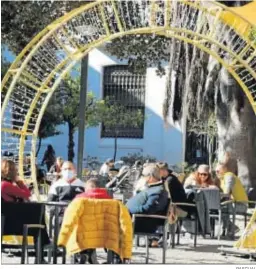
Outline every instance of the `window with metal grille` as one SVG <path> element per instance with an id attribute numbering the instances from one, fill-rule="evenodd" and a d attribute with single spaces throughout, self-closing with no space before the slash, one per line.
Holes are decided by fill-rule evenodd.
<path id="1" fill-rule="evenodd" d="M 103 99 L 109 98 L 115 103 L 123 106 L 128 113 L 132 111 L 141 110 L 144 116 L 145 106 L 145 94 L 146 78 L 146 74 L 139 74 L 133 73 L 129 70 L 127 65 L 113 65 L 104 67 L 103 88 Z M 117 137 L 124 138 L 143 138 L 144 128 L 143 122 L 140 127 L 128 126 L 117 126 Z M 116 136 L 115 130 L 106 127 L 102 122 L 101 137 L 104 138 L 111 138 Z"/>

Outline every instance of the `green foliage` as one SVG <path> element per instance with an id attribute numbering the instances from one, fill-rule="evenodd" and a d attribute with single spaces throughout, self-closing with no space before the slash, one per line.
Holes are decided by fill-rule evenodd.
<path id="1" fill-rule="evenodd" d="M 57 128 L 58 126 L 59 125 L 63 123 L 63 119 L 61 115 L 62 108 L 59 104 L 55 102 L 55 98 L 53 97 L 50 101 L 44 114 L 42 118 L 38 134 L 38 137 L 42 139 L 53 136 L 58 135 L 61 133 Z"/>
<path id="2" fill-rule="evenodd" d="M 130 112 L 123 106 L 117 104 L 113 104 L 109 99 L 103 100 L 99 100 L 94 96 L 92 92 L 88 92 L 87 96 L 85 112 L 85 118 L 86 128 L 98 126 L 103 121 L 106 128 L 110 128 L 116 130 L 116 134 L 118 131 L 118 127 L 128 127 L 126 126 L 135 127 L 139 127 L 144 121 L 144 116 L 141 110 Z M 62 84 L 56 94 L 54 102 L 56 104 L 60 104 L 62 109 L 58 112 L 63 118 L 63 122 L 68 124 L 69 128 L 69 158 L 71 161 L 74 156 L 73 148 L 74 148 L 73 134 L 77 128 L 79 123 L 79 117 L 80 89 L 80 76 L 72 77 L 69 73 L 64 79 Z"/>
<path id="3" fill-rule="evenodd" d="M 70 74 L 65 77 L 62 84 L 56 94 L 57 101 L 56 99 L 55 104 L 57 102 L 61 103 L 63 120 L 64 122 L 71 123 L 76 129 L 79 123 L 79 119 L 78 114 L 79 114 L 80 94 L 80 87 L 81 89 L 80 80 L 80 76 L 74 77 L 73 78 Z M 88 92 L 87 95 L 86 105 L 85 112 L 85 116 L 86 128 L 97 126 L 101 123 L 101 117 L 105 111 L 105 102 L 102 100 L 97 100 L 92 92 Z"/>
<path id="4" fill-rule="evenodd" d="M 196 164 L 192 165 L 190 165 L 186 162 L 185 162 L 175 165 L 170 166 L 170 169 L 174 172 L 178 174 L 182 173 L 186 174 L 184 175 L 186 176 L 190 174 L 196 170 L 197 169 L 197 165 Z"/>
<path id="5" fill-rule="evenodd" d="M 141 163 L 145 163 L 147 161 L 152 162 L 156 162 L 156 158 L 152 156 L 148 155 L 141 155 L 141 153 L 132 153 L 134 154 L 129 154 L 126 156 L 124 156 L 120 158 L 120 159 L 125 162 L 124 163 L 128 165 L 133 165 L 137 160 L 141 161 Z"/>
<path id="6" fill-rule="evenodd" d="M 109 43 L 105 46 L 106 50 L 112 55 L 117 57 L 120 60 L 128 59 L 128 63 L 130 67 L 133 72 L 144 73 L 147 67 L 157 66 L 157 73 L 160 77 L 165 74 L 164 64 L 169 61 L 170 54 L 169 49 L 170 43 L 170 39 L 152 34 L 153 35 L 138 35 L 132 36 L 128 35 L 121 38 L 116 39 Z"/>
<path id="7" fill-rule="evenodd" d="M 1 25 L 2 39 L 2 43 L 6 44 L 13 52 L 18 53 L 31 41 L 34 36 L 42 30 L 49 24 L 58 18 L 75 8 L 85 4 L 90 1 L 21 1 L 1 1 L 1 16 L 2 20 Z"/>
<path id="8" fill-rule="evenodd" d="M 196 119 L 192 121 L 189 121 L 188 124 L 187 130 L 190 132 L 195 132 L 193 133 L 200 134 L 207 133 L 207 136 L 211 139 L 209 140 L 215 139 L 213 138 L 217 136 L 217 127 L 216 118 L 214 114 L 211 114 L 208 119 L 207 123 L 204 121 L 200 119 Z"/>
<path id="9" fill-rule="evenodd" d="M 217 127 L 216 118 L 215 114 L 211 114 L 206 122 L 200 119 L 196 119 L 192 121 L 188 122 L 188 130 L 189 132 L 193 132 L 199 135 L 202 134 L 207 134 L 208 139 L 208 146 L 209 164 L 211 168 L 215 160 L 214 159 L 214 154 L 217 152 L 213 152 L 213 146 L 214 140 L 218 135 L 218 131 Z"/>
<path id="10" fill-rule="evenodd" d="M 141 126 L 142 125 L 144 121 L 144 117 L 143 112 L 139 109 L 136 111 L 128 111 L 126 107 L 113 102 L 109 99 L 106 99 L 106 100 L 102 102 L 101 110 L 100 111 L 100 115 L 103 123 L 106 128 L 113 129 L 114 129 L 117 133 L 119 128 L 126 127 L 133 127 L 137 128 Z"/>

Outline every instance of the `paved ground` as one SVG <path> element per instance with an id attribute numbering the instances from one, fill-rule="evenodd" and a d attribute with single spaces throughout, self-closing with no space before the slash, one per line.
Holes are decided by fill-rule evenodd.
<path id="1" fill-rule="evenodd" d="M 256 263 L 255 261 L 250 262 L 249 257 L 243 257 L 227 255 L 225 256 L 221 255 L 218 249 L 221 246 L 232 246 L 234 243 L 234 241 L 228 241 L 224 240 L 210 239 L 209 237 L 205 239 L 200 236 L 198 238 L 198 243 L 196 248 L 193 247 L 193 239 L 190 238 L 189 234 L 184 235 L 186 236 L 181 236 L 180 242 L 181 244 L 173 249 L 169 247 L 166 253 L 166 263 L 173 264 L 222 264 L 245 264 L 249 263 L 254 264 Z M 145 248 L 141 247 L 135 248 L 134 246 L 133 250 L 132 263 L 141 264 L 145 263 Z M 150 248 L 150 258 L 149 263 L 162 263 L 162 250 L 157 248 Z M 2 253 L 2 264 L 20 264 L 20 256 L 16 255 L 10 255 L 6 253 Z M 106 262 L 106 255 L 103 250 L 99 249 L 97 252 L 97 257 L 100 263 Z M 240 219 L 237 223 L 241 230 L 243 230 L 243 223 Z M 29 257 L 29 263 L 34 263 L 34 257 Z M 61 258 L 58 259 L 58 264 L 61 264 Z M 67 258 L 67 263 L 70 264 L 70 258 Z M 143 238 L 140 243 L 143 244 Z M 241 232 L 236 235 L 240 236 Z"/>
<path id="2" fill-rule="evenodd" d="M 241 264 L 250 263 L 249 259 L 244 257 L 230 256 L 229 255 L 225 256 L 221 255 L 218 250 L 218 246 L 232 246 L 233 242 L 231 241 L 224 241 L 222 240 L 218 242 L 216 239 L 204 239 L 199 237 L 198 241 L 198 245 L 195 249 L 193 246 L 193 240 L 188 236 L 184 236 L 186 237 L 181 237 L 181 245 L 175 247 L 175 249 L 168 248 L 166 255 L 166 263 L 175 264 L 189 264 L 193 263 L 198 264 L 219 264 L 223 263 L 227 264 Z M 132 262 L 137 264 L 141 263 L 145 263 L 145 248 L 140 247 L 136 248 L 134 246 L 133 253 Z M 161 263 L 162 259 L 162 249 L 150 248 L 150 258 L 149 263 Z M 2 264 L 20 264 L 20 257 L 16 255 L 11 256 L 6 253 L 2 253 Z M 101 250 L 97 250 L 97 256 L 100 263 L 104 262 L 106 259 L 106 254 Z M 29 263 L 33 263 L 34 257 L 29 257 Z M 70 259 L 68 258 L 66 263 L 70 263 Z M 58 263 L 61 263 L 60 257 Z"/>

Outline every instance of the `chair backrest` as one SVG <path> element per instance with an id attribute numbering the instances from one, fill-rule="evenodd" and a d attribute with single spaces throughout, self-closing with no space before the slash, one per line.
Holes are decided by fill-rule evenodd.
<path id="1" fill-rule="evenodd" d="M 168 199 L 168 205 L 167 203 L 165 210 L 161 213 L 163 214 L 150 214 L 149 217 L 145 217 L 147 215 L 144 215 L 144 217 L 139 217 L 139 216 L 134 218 L 133 225 L 135 235 L 136 234 L 154 234 L 159 227 L 163 227 L 166 223 L 169 220 L 167 219 L 159 219 L 150 217 L 150 215 L 156 215 L 168 217 L 170 206 L 170 199 Z"/>
<path id="2" fill-rule="evenodd" d="M 221 201 L 220 192 L 218 189 L 210 189 L 204 188 L 206 189 L 201 189 L 203 192 L 205 196 L 207 203 L 209 211 L 210 210 L 219 210 L 221 206 L 220 205 L 220 199 Z"/>
<path id="3" fill-rule="evenodd" d="M 5 219 L 4 223 L 3 232 L 4 235 L 22 235 L 23 233 L 23 225 L 26 224 L 40 224 L 45 225 L 44 215 L 45 213 L 45 207 L 43 204 L 39 203 L 22 203 L 6 202 L 2 202 L 1 210 L 1 214 L 3 215 Z"/>
<path id="4" fill-rule="evenodd" d="M 119 201 L 111 199 L 95 199 L 79 198 L 73 200 L 66 209 L 58 240 L 58 245 L 66 246 L 67 253 L 71 253 L 79 247 L 80 249 L 93 248 L 104 248 L 111 249 L 120 255 L 117 251 L 126 252 L 124 258 L 130 258 L 132 251 L 132 222 L 127 208 Z M 76 226 L 78 229 L 71 229 Z"/>

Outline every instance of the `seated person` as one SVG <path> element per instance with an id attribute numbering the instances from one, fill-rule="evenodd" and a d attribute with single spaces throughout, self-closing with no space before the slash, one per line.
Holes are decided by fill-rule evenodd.
<path id="1" fill-rule="evenodd" d="M 167 191 L 170 195 L 170 198 L 173 203 L 187 203 L 187 199 L 185 191 L 182 184 L 175 175 L 173 175 L 171 170 L 168 169 L 168 163 L 158 162 L 157 165 L 159 167 L 160 171 L 160 175 L 163 182 Z M 182 217 L 186 217 L 187 216 L 187 212 L 189 209 L 184 206 L 178 206 L 177 208 L 177 212 L 178 216 Z"/>
<path id="2" fill-rule="evenodd" d="M 110 171 L 110 168 L 111 170 L 114 166 L 114 162 L 115 163 L 113 159 L 110 158 L 109 157 L 101 167 L 99 173 L 100 176 L 108 176 L 108 175 Z"/>
<path id="3" fill-rule="evenodd" d="M 18 178 L 16 166 L 14 162 L 10 160 L 3 160 L 1 164 L 1 197 L 3 201 L 8 202 L 13 202 L 28 201 L 31 194 L 29 190 L 23 182 L 23 181 Z"/>
<path id="4" fill-rule="evenodd" d="M 141 176 L 138 180 L 139 181 L 135 182 L 133 191 L 133 195 L 135 195 L 142 191 L 143 191 L 148 188 L 147 183 L 145 177 Z"/>
<path id="5" fill-rule="evenodd" d="M 73 200 L 76 196 L 76 195 L 81 193 L 84 192 L 84 184 L 81 180 L 76 177 L 76 170 L 73 163 L 69 161 L 67 161 L 63 163 L 61 170 L 61 178 L 57 181 L 52 184 L 49 191 L 47 201 L 50 202 L 56 201 L 57 202 L 69 202 Z M 59 219 L 61 220 L 63 216 L 64 212 L 64 208 L 62 209 L 60 213 L 61 218 Z"/>
<path id="6" fill-rule="evenodd" d="M 55 174 L 56 176 L 56 180 L 60 179 L 61 177 L 61 168 L 64 162 L 63 158 L 59 157 L 57 157 L 56 160 L 55 164 L 52 166 L 51 167 L 49 171 L 49 173 Z"/>
<path id="7" fill-rule="evenodd" d="M 135 195 L 140 192 L 146 189 L 147 189 L 148 186 L 147 185 L 146 178 L 142 176 L 134 183 L 133 195 Z M 144 163 L 143 168 L 143 169 L 150 165 L 154 165 L 156 164 L 152 163 L 146 162 L 148 163 Z"/>
<path id="8" fill-rule="evenodd" d="M 85 186 L 85 192 L 82 193 L 76 196 L 76 198 L 86 198 L 103 199 L 112 199 L 112 198 L 107 191 L 108 190 L 104 188 L 100 188 L 99 185 L 100 185 L 98 180 L 93 178 L 86 181 Z"/>
<path id="9" fill-rule="evenodd" d="M 186 179 L 184 183 L 184 188 L 196 187 L 199 188 L 218 188 L 214 182 L 211 177 L 210 170 L 208 165 L 202 164 L 204 165 L 200 165 L 195 173 L 193 173 L 187 178 Z"/>
<path id="10" fill-rule="evenodd" d="M 246 191 L 239 178 L 233 173 L 229 171 L 226 165 L 227 164 L 223 164 L 219 163 L 216 167 L 216 174 L 220 181 L 220 185 L 221 189 L 227 198 L 231 199 L 238 203 L 236 205 L 235 210 L 232 204 L 228 204 L 224 209 L 223 207 L 223 212 L 229 212 L 231 215 L 234 209 L 237 213 L 246 213 L 248 204 L 246 202 L 248 201 L 248 197 Z M 223 233 L 225 233 L 225 228 L 227 231 L 227 236 L 235 234 L 233 233 L 239 231 L 238 227 L 235 226 L 231 221 L 229 217 L 229 214 L 223 214 L 223 224 L 224 228 Z"/>
<path id="11" fill-rule="evenodd" d="M 140 180 L 142 182 L 143 188 L 134 196 L 127 201 L 127 206 L 131 214 L 167 215 L 166 212 L 169 202 L 168 192 L 167 192 L 163 183 L 160 177 L 160 173 L 159 169 L 156 164 L 149 164 L 143 167 L 142 176 Z M 139 218 L 136 222 L 136 231 L 139 232 L 150 233 L 161 232 L 158 227 L 163 224 L 163 221 L 156 219 L 150 219 L 150 221 L 144 218 Z M 150 238 L 150 245 L 155 247 L 158 246 L 158 238 Z"/>
<path id="12" fill-rule="evenodd" d="M 76 198 L 81 198 L 100 199 L 112 199 L 112 197 L 110 196 L 105 188 L 100 188 L 100 185 L 98 180 L 92 178 L 85 182 L 85 192 L 82 193 L 76 196 Z M 88 260 L 90 264 L 97 263 L 96 250 L 94 249 L 86 249 L 88 250 L 84 251 L 84 254 L 88 255 L 89 259 Z"/>
<path id="13" fill-rule="evenodd" d="M 164 187 L 163 183 L 160 178 L 159 168 L 155 165 L 147 165 L 143 170 L 142 175 L 147 185 L 147 188 L 128 200 L 127 206 L 131 214 L 160 214 L 158 215 L 166 214 L 166 208 L 168 204 L 168 194 Z"/>

